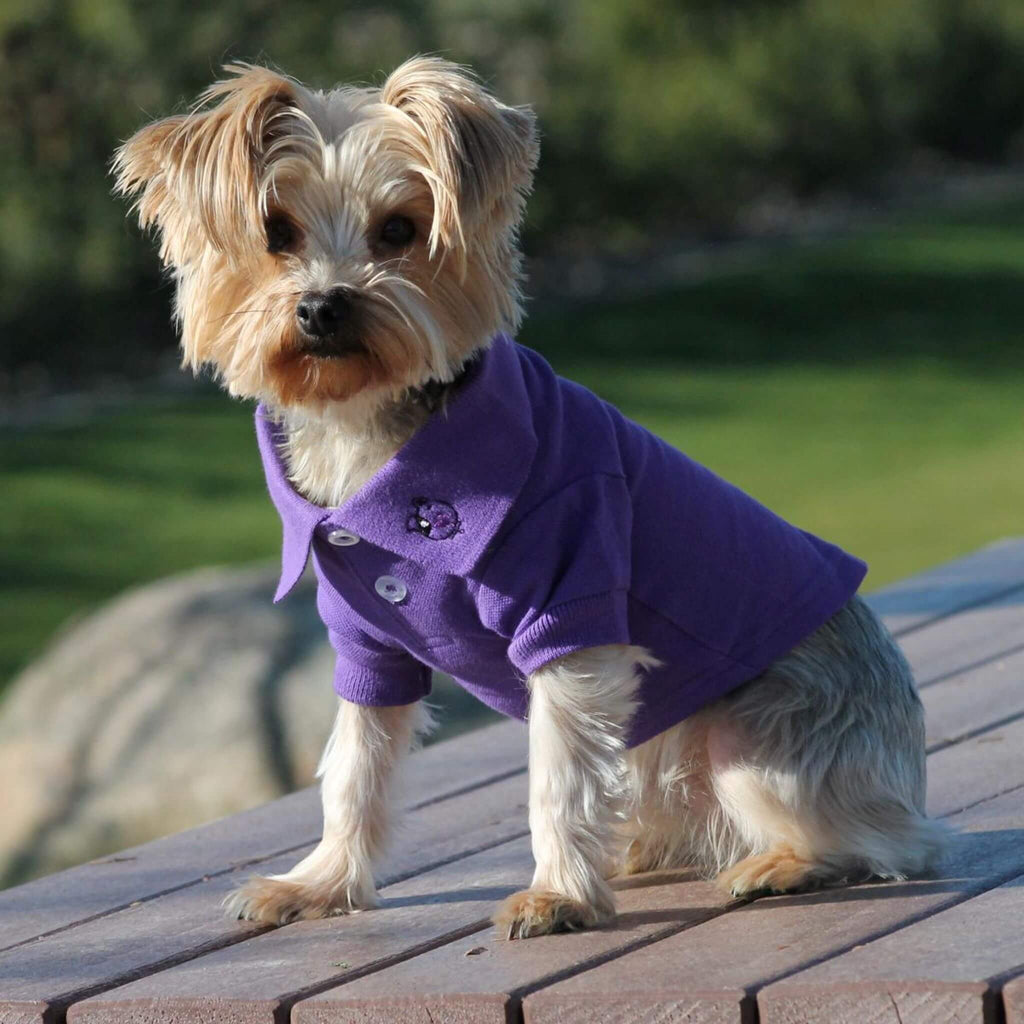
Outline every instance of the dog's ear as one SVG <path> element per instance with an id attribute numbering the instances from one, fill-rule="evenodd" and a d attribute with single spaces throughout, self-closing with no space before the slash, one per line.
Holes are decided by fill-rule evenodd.
<path id="1" fill-rule="evenodd" d="M 262 244 L 263 228 L 259 179 L 275 133 L 275 119 L 295 103 L 296 83 L 271 70 L 253 65 L 236 64 L 225 67 L 230 76 L 213 84 L 200 97 L 192 112 L 159 120 L 141 129 L 118 149 L 113 164 L 119 193 L 137 197 L 135 205 L 142 227 L 156 226 L 161 231 L 161 255 L 166 263 L 178 266 L 195 255 L 197 240 L 204 239 L 218 251 L 236 252 L 245 244 Z"/>
<path id="2" fill-rule="evenodd" d="M 401 65 L 387 79 L 381 93 L 381 101 L 400 110 L 411 119 L 419 136 L 426 165 L 423 172 L 434 198 L 434 218 L 431 234 L 431 249 L 435 252 L 439 244 L 464 247 L 467 232 L 490 221 L 497 230 L 519 226 L 539 152 L 535 118 L 528 108 L 506 106 L 494 98 L 467 70 L 437 57 L 415 57 Z"/>

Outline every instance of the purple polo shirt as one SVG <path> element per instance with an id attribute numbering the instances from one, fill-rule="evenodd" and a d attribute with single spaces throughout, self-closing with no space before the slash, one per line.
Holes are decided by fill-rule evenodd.
<path id="1" fill-rule="evenodd" d="M 761 672 L 841 608 L 859 586 L 867 566 L 833 545 L 790 525 L 749 497 L 638 425 L 579 385 L 558 377 L 539 354 L 498 335 L 443 412 L 434 415 L 361 490 L 335 510 L 304 500 L 289 483 L 278 449 L 278 428 L 260 406 L 255 422 L 269 490 L 283 522 L 282 572 L 275 602 L 294 588 L 311 550 L 318 581 L 318 608 L 338 657 L 333 687 L 342 698 L 365 705 L 399 705 L 421 699 L 430 691 L 430 668 L 446 672 L 484 703 L 505 714 L 525 720 L 529 700 L 524 679 L 554 658 L 595 645 L 630 642 L 647 648 L 664 664 L 644 675 L 629 744 L 645 741 Z"/>

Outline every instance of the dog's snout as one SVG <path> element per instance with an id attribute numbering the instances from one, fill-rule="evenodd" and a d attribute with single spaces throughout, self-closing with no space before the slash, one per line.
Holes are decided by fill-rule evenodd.
<path id="1" fill-rule="evenodd" d="M 349 314 L 350 306 L 350 297 L 344 288 L 335 288 L 325 293 L 317 292 L 309 292 L 303 295 L 296 308 L 296 317 L 301 330 L 308 336 L 319 338 L 328 337 L 336 333 Z"/>

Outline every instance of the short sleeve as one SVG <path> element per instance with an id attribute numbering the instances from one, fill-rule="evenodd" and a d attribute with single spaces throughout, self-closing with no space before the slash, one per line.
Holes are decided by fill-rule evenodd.
<path id="1" fill-rule="evenodd" d="M 575 480 L 514 524 L 485 568 L 478 597 L 480 616 L 484 624 L 509 640 L 508 660 L 526 677 L 554 659 L 593 646 L 630 642 L 627 611 L 627 593 L 630 582 L 632 520 L 630 495 L 624 478 L 602 474 Z"/>
<path id="2" fill-rule="evenodd" d="M 403 649 L 386 646 L 354 626 L 344 632 L 329 630 L 330 641 L 337 654 L 334 682 L 334 691 L 342 698 L 356 704 L 372 706 L 394 706 L 412 703 L 427 696 L 431 688 L 431 671 Z"/>

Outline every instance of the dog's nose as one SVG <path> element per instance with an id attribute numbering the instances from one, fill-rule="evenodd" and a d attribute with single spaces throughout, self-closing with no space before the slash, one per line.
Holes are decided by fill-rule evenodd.
<path id="1" fill-rule="evenodd" d="M 350 311 L 350 301 L 347 291 L 342 288 L 335 288 L 325 293 L 317 292 L 309 292 L 303 295 L 296 308 L 296 316 L 300 329 L 308 336 L 319 338 L 329 337 L 337 332 Z"/>

